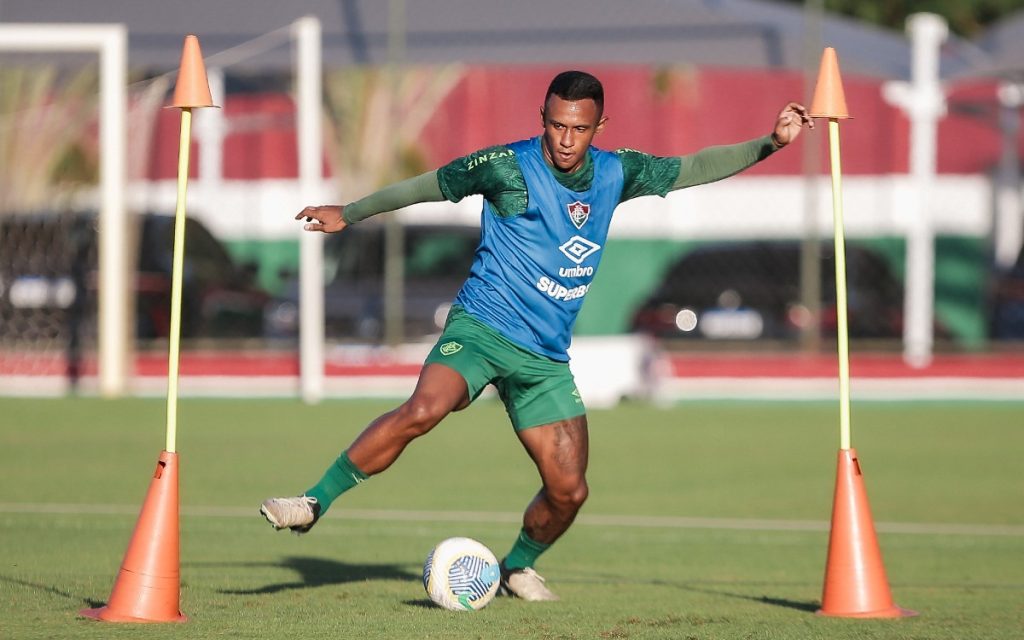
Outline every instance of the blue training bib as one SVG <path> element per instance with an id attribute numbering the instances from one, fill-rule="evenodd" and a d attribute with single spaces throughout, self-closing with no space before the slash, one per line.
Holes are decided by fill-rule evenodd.
<path id="1" fill-rule="evenodd" d="M 481 218 L 481 238 L 468 279 L 455 300 L 469 313 L 527 349 L 560 361 L 566 361 L 573 326 L 600 262 L 613 212 L 620 200 L 624 180 L 621 163 L 616 154 L 591 147 L 589 151 L 594 167 L 594 177 L 589 191 L 576 192 L 562 186 L 552 174 L 542 154 L 540 136 L 508 145 L 514 152 L 527 184 L 528 204 L 524 214 L 504 218 L 497 215 L 488 202 L 484 202 Z"/>

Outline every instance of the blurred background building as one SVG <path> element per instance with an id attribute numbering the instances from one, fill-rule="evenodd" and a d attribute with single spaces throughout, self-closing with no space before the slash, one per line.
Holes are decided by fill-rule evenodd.
<path id="1" fill-rule="evenodd" d="M 538 134 L 538 110 L 551 75 L 568 67 L 590 70 L 604 81 L 610 125 L 596 142 L 604 148 L 630 147 L 661 155 L 677 155 L 764 135 L 787 100 L 808 100 L 823 45 L 837 48 L 853 120 L 843 125 L 843 163 L 849 256 L 851 336 L 854 352 L 912 355 L 907 333 L 908 294 L 927 288 L 925 359 L 937 354 L 1015 354 L 1024 342 L 1024 272 L 1020 170 L 1024 13 L 1013 14 L 969 37 L 945 32 L 945 23 L 933 15 L 936 74 L 923 78 L 911 28 L 905 32 L 826 12 L 818 1 L 692 0 L 526 2 L 310 0 L 285 3 L 97 0 L 88 3 L 3 0 L 0 25 L 123 23 L 127 32 L 127 208 L 131 221 L 132 315 L 127 338 L 140 354 L 131 371 L 155 370 L 167 333 L 170 249 L 167 215 L 174 212 L 178 111 L 165 109 L 185 33 L 200 35 L 215 101 L 224 108 L 199 111 L 194 130 L 185 314 L 186 353 L 233 353 L 241 372 L 256 358 L 285 378 L 297 373 L 299 234 L 292 217 L 302 206 L 297 139 L 295 20 L 313 15 L 322 27 L 323 156 L 316 203 L 350 201 L 394 180 L 426 171 L 482 147 Z M 581 341 L 633 334 L 664 353 L 764 352 L 828 356 L 835 347 L 827 141 L 820 128 L 770 160 L 724 182 L 626 204 L 618 211 L 599 275 L 576 326 Z M 32 375 L 93 376 L 97 336 L 98 74 L 95 54 L 0 50 L 0 373 L 34 384 Z M 400 213 L 401 230 L 375 220 L 324 244 L 327 372 L 358 374 L 351 363 L 390 363 L 402 377 L 434 334 L 468 267 L 481 205 L 470 199 L 458 204 L 422 205 Z M 934 144 L 923 159 L 914 155 L 930 121 Z M 915 262 L 914 238 L 924 238 L 931 264 Z M 385 273 L 396 264 L 405 277 L 397 288 Z M 914 264 L 928 265 L 922 285 Z"/>

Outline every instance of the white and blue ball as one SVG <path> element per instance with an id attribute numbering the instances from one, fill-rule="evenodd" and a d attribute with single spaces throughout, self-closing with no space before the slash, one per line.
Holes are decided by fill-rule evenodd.
<path id="1" fill-rule="evenodd" d="M 427 593 L 432 601 L 443 608 L 456 611 L 472 611 L 482 609 L 495 597 L 500 581 L 500 569 L 498 561 L 490 549 L 478 541 L 465 537 L 453 537 L 440 542 L 429 554 L 424 564 L 423 583 Z"/>

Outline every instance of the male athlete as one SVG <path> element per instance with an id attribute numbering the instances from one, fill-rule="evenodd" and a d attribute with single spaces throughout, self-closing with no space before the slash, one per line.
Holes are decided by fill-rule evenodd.
<path id="1" fill-rule="evenodd" d="M 427 357 L 412 396 L 395 410 L 374 419 L 326 471 L 321 480 L 301 496 L 267 499 L 260 511 L 275 528 L 305 533 L 322 517 L 337 497 L 360 482 L 389 468 L 412 440 L 428 432 L 451 412 L 466 408 L 489 383 L 495 385 L 519 439 L 539 470 L 542 487 L 526 508 L 520 534 L 501 564 L 501 592 L 531 601 L 558 600 L 533 567 L 538 557 L 568 529 L 587 496 L 588 429 L 585 408 L 568 365 L 567 350 L 576 318 L 598 266 L 616 205 L 638 196 L 664 196 L 671 191 L 728 177 L 754 164 L 796 139 L 802 126 L 814 127 L 803 105 L 791 102 L 780 111 L 771 134 L 744 143 L 710 148 L 683 157 L 657 157 L 627 149 L 610 152 L 591 147 L 592 138 L 606 126 L 601 82 L 581 71 L 566 71 L 553 78 L 540 111 L 543 133 L 538 137 L 478 151 L 433 171 L 395 184 L 346 206 L 310 206 L 296 215 L 307 231 L 334 233 L 375 214 L 396 210 L 418 202 L 457 201 L 471 194 L 482 194 L 481 237 L 468 278 L 456 298 L 441 337 Z"/>

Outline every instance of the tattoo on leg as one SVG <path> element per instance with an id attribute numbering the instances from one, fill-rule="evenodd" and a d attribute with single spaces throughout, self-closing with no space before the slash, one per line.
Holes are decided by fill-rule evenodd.
<path id="1" fill-rule="evenodd" d="M 588 443 L 586 439 L 586 431 L 581 429 L 570 421 L 560 421 L 554 425 L 555 436 L 554 461 L 560 470 L 582 472 L 586 465 Z"/>

